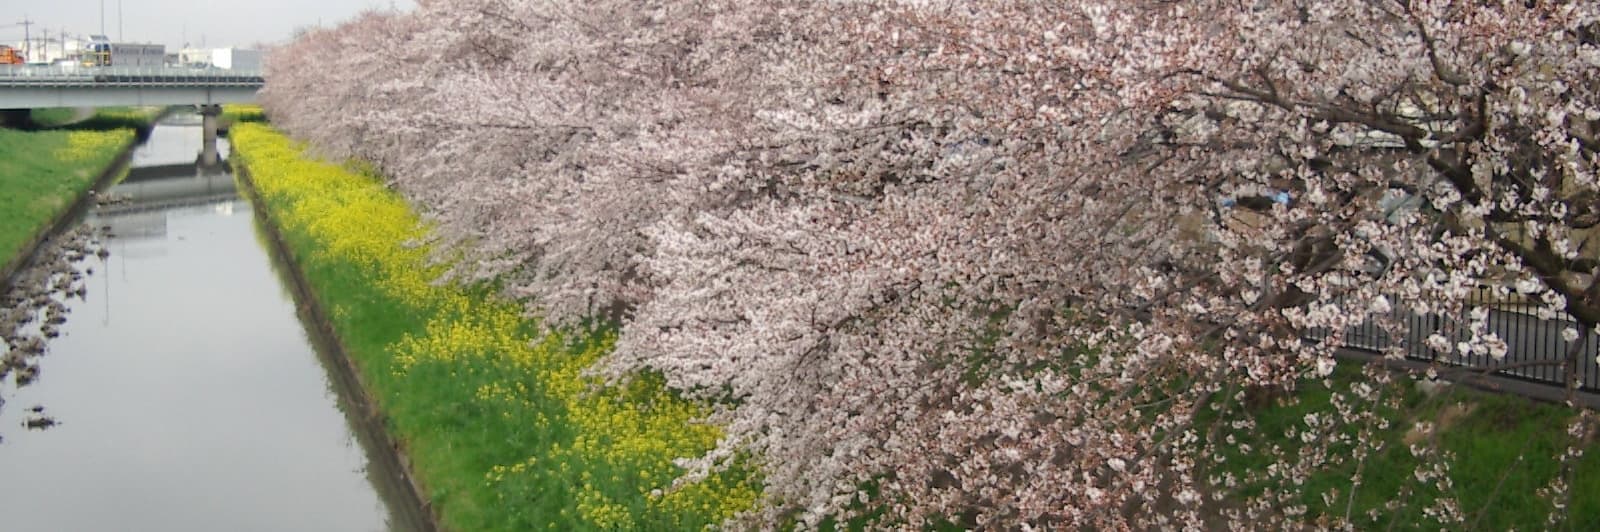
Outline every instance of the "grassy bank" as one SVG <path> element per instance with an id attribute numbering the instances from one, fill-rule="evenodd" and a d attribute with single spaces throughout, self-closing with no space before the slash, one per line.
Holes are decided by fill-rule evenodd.
<path id="1" fill-rule="evenodd" d="M 61 128 L 77 130 L 108 130 L 126 128 L 136 129 L 149 127 L 153 121 L 166 108 L 157 106 L 141 106 L 137 107 L 118 106 L 92 109 L 90 116 L 82 117 L 78 108 L 56 108 L 36 109 L 32 111 L 31 118 L 35 124 L 42 128 L 51 129 Z"/>
<path id="2" fill-rule="evenodd" d="M 223 107 L 223 112 L 220 118 L 220 122 L 227 127 L 237 123 L 243 123 L 264 122 L 266 119 L 262 108 L 258 105 L 228 105 Z"/>
<path id="3" fill-rule="evenodd" d="M 79 109 L 75 108 L 41 108 L 30 111 L 30 118 L 36 125 L 47 128 L 61 126 L 76 121 L 79 116 Z"/>
<path id="4" fill-rule="evenodd" d="M 1593 446 L 1593 433 L 1574 439 L 1566 433 L 1577 411 L 1561 405 L 1538 402 L 1515 395 L 1483 392 L 1455 384 L 1424 394 L 1408 376 L 1398 375 L 1388 384 L 1346 362 L 1328 380 L 1307 382 L 1295 394 L 1241 406 L 1256 424 L 1238 429 L 1218 425 L 1216 437 L 1235 441 L 1219 473 L 1242 479 L 1243 493 L 1254 495 L 1285 482 L 1264 471 L 1281 456 L 1295 457 L 1306 447 L 1328 445 L 1334 460 L 1304 480 L 1304 490 L 1295 502 L 1316 522 L 1320 516 L 1348 520 L 1358 529 L 1437 529 L 1488 530 L 1537 529 L 1600 530 L 1600 456 L 1590 452 L 1572 462 L 1570 471 L 1563 471 L 1560 457 L 1573 443 L 1580 449 Z M 1378 412 L 1369 422 L 1351 423 L 1334 432 L 1349 439 L 1304 441 L 1297 435 L 1311 423 L 1327 423 L 1340 418 L 1340 408 Z M 1566 508 L 1554 508 L 1550 498 L 1539 494 L 1559 479 L 1571 489 Z M 1442 502 L 1453 499 L 1463 523 L 1438 518 L 1451 513 Z M 1391 401 L 1368 402 L 1361 397 L 1366 390 L 1382 391 Z M 1422 480 L 1416 474 L 1420 466 L 1441 476 Z"/>
<path id="5" fill-rule="evenodd" d="M 104 131 L 85 130 L 24 132 L 0 128 L 0 263 L 9 263 L 59 215 L 73 203 L 74 199 L 85 193 L 102 171 L 134 137 L 134 131 L 127 129 Z"/>
<path id="6" fill-rule="evenodd" d="M 232 128 L 235 163 L 248 169 L 270 219 L 278 229 L 368 389 L 387 416 L 389 430 L 401 443 L 445 528 L 458 530 L 697 529 L 715 523 L 750 506 L 759 488 L 739 473 L 725 473 L 673 490 L 672 485 L 682 472 L 672 461 L 704 452 L 719 438 L 719 429 L 691 422 L 702 413 L 698 407 L 673 397 L 658 381 L 644 377 L 623 388 L 601 386 L 581 372 L 612 345 L 612 337 L 605 332 L 541 334 L 514 303 L 496 298 L 485 288 L 433 284 L 440 267 L 427 263 L 428 249 L 416 245 L 428 232 L 404 201 L 371 176 L 338 165 L 306 159 L 302 149 L 264 125 L 245 123 Z"/>

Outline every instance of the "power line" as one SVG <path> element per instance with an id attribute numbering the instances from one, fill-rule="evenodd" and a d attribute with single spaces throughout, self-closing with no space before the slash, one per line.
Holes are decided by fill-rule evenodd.
<path id="1" fill-rule="evenodd" d="M 16 24 L 24 27 L 25 33 L 24 42 L 24 57 L 32 56 L 31 26 L 35 24 L 25 13 L 24 20 Z"/>

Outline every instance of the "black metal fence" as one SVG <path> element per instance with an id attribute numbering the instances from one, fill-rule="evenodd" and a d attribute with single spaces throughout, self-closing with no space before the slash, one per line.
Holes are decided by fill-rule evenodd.
<path id="1" fill-rule="evenodd" d="M 1484 332 L 1494 334 L 1507 344 L 1504 358 L 1497 359 L 1487 352 L 1471 352 L 1463 354 L 1454 346 L 1447 353 L 1438 353 L 1426 343 L 1433 334 L 1441 335 L 1452 347 L 1471 337 L 1469 315 L 1445 316 L 1433 313 L 1414 313 L 1397 305 L 1383 321 L 1371 319 L 1345 330 L 1341 342 L 1344 347 L 1379 353 L 1400 349 L 1408 359 L 1420 361 L 1438 361 L 1455 371 L 1468 372 L 1467 368 L 1493 368 L 1496 375 L 1565 388 L 1567 356 L 1577 341 L 1582 343 L 1576 362 L 1578 386 L 1586 391 L 1600 391 L 1600 364 L 1595 360 L 1600 351 L 1600 335 L 1588 334 L 1571 343 L 1564 339 L 1563 332 L 1570 327 L 1581 332 L 1583 327 L 1564 314 L 1548 318 L 1540 318 L 1540 304 L 1523 300 L 1480 304 L 1489 313 Z M 1312 339 L 1324 339 L 1327 334 L 1311 334 Z"/>

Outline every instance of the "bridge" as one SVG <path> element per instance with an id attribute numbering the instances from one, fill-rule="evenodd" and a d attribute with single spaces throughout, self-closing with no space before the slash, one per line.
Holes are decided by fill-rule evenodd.
<path id="1" fill-rule="evenodd" d="M 0 109 L 21 109 L 69 107 L 197 105 L 203 106 L 236 103 L 255 103 L 257 91 L 265 84 L 260 71 L 244 71 L 166 67 L 112 67 L 0 66 Z"/>
<path id="2" fill-rule="evenodd" d="M 262 72 L 172 67 L 4 66 L 0 70 L 0 110 L 70 107 L 145 106 L 196 105 L 203 115 L 204 161 L 213 164 L 217 161 L 216 148 L 217 120 L 222 104 L 256 102 L 256 94 L 264 84 Z"/>

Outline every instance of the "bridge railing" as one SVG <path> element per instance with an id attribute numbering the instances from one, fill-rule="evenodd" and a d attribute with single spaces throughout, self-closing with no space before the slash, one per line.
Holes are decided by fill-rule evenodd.
<path id="1" fill-rule="evenodd" d="M 53 66 L 16 66 L 0 67 L 0 87 L 11 86 L 48 86 L 52 87 L 93 86 L 134 86 L 167 87 L 210 86 L 260 87 L 265 81 L 260 70 L 237 70 L 206 68 L 117 66 L 107 67 Z"/>

